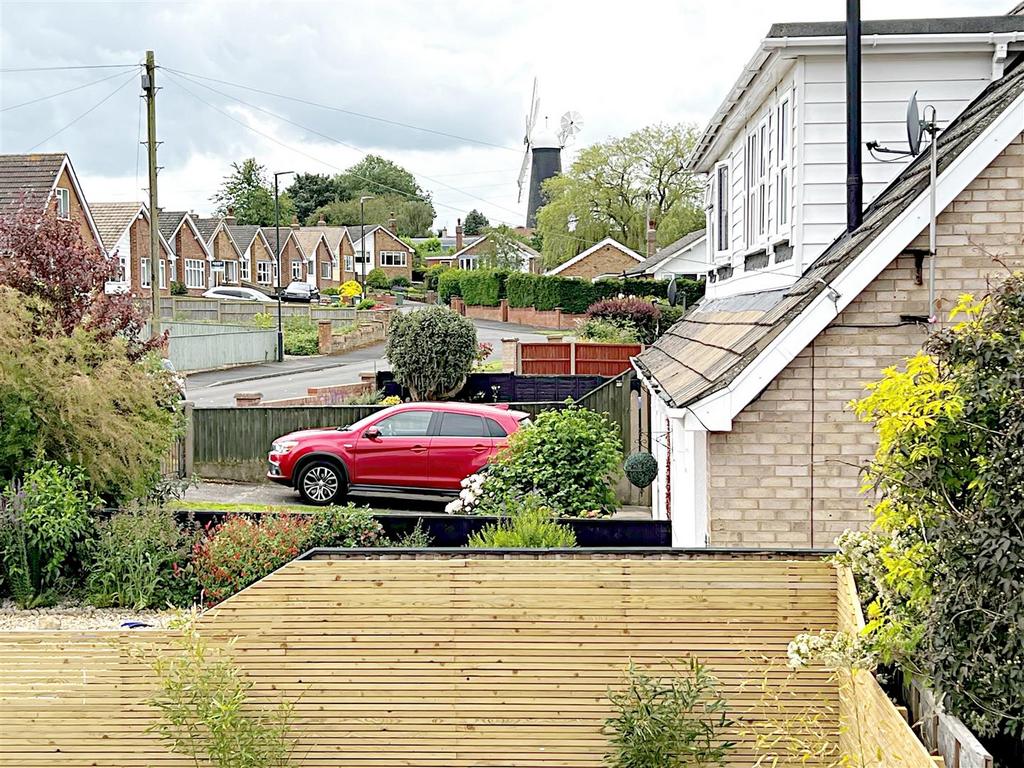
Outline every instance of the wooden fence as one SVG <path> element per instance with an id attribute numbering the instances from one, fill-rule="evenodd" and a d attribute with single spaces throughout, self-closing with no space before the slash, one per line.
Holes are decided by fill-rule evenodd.
<path id="1" fill-rule="evenodd" d="M 613 377 L 631 369 L 630 358 L 640 354 L 643 348 L 640 344 L 610 344 L 569 341 L 565 342 L 538 342 L 520 343 L 517 356 L 517 372 L 524 374 L 569 375 L 596 375 Z"/>
<path id="2" fill-rule="evenodd" d="M 255 703 L 269 707 L 282 700 L 295 701 L 294 733 L 303 765 L 354 768 L 507 766 L 597 768 L 609 746 L 601 727 L 610 713 L 607 690 L 623 686 L 623 670 L 630 661 L 657 674 L 691 654 L 706 663 L 717 677 L 737 726 L 725 735 L 737 742 L 728 759 L 730 768 L 750 768 L 755 760 L 752 732 L 763 722 L 817 705 L 834 712 L 839 692 L 827 673 L 811 669 L 792 675 L 783 670 L 787 643 L 796 633 L 836 627 L 836 574 L 830 566 L 814 559 L 679 559 L 667 553 L 656 559 L 594 557 L 581 553 L 569 559 L 552 556 L 522 559 L 455 556 L 429 559 L 297 560 L 201 617 L 200 631 L 217 644 L 235 636 L 234 658 L 252 682 Z M 187 758 L 169 754 L 148 728 L 157 715 L 145 702 L 155 686 L 151 671 L 128 653 L 130 646 L 167 646 L 171 632 L 154 630 L 131 633 L 58 631 L 0 634 L 0 765 L 24 768 L 77 768 L 87 766 L 167 768 L 192 765 Z M 778 698 L 765 708 L 756 682 L 766 677 Z M 784 753 L 780 766 L 822 766 Z M 901 752 L 890 752 L 885 766 L 904 765 Z"/>
<path id="3" fill-rule="evenodd" d="M 255 315 L 261 313 L 270 313 L 276 316 L 277 308 L 276 303 L 263 303 L 250 301 L 181 296 L 161 297 L 161 317 L 167 320 L 174 320 L 200 322 L 218 322 L 251 324 Z M 355 321 L 357 314 L 355 308 L 301 303 L 282 303 L 282 313 L 285 318 L 298 317 L 314 322 L 331 319 L 335 324 L 342 325 Z"/>

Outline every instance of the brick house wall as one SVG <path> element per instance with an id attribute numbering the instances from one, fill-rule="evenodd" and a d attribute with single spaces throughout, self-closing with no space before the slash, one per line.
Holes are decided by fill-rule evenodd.
<path id="1" fill-rule="evenodd" d="M 341 239 L 339 246 L 337 275 L 339 279 L 339 284 L 351 280 L 358 280 L 357 274 L 352 270 L 346 270 L 346 257 L 352 262 L 352 266 L 355 267 L 354 260 L 355 249 L 350 239 L 346 236 Z"/>
<path id="2" fill-rule="evenodd" d="M 928 332 L 924 325 L 901 321 L 901 316 L 928 314 L 928 266 L 925 258 L 922 285 L 915 285 L 915 256 L 903 253 L 878 276 L 734 421 L 732 431 L 708 435 L 709 533 L 711 546 L 830 546 L 837 535 L 847 528 L 866 526 L 871 519 L 870 499 L 861 492 L 860 467 L 873 456 L 877 441 L 871 425 L 858 422 L 847 403 L 865 394 L 864 384 L 880 379 L 882 369 L 917 354 Z M 937 228 L 936 288 L 945 315 L 962 292 L 981 294 L 1008 272 L 996 259 L 1013 269 L 1024 269 L 1024 134 L 1016 140 L 938 216 Z M 927 230 L 912 243 L 910 248 L 927 248 Z"/>
<path id="3" fill-rule="evenodd" d="M 103 252 L 103 245 L 94 234 L 89 224 L 84 204 L 77 194 L 69 174 L 66 168 L 61 174 L 54 188 L 63 188 L 69 190 L 69 216 L 71 221 L 78 225 L 83 240 L 87 243 L 92 243 Z M 54 193 L 49 200 L 49 211 L 56 213 L 57 207 L 56 195 Z"/>
<path id="4" fill-rule="evenodd" d="M 305 281 L 307 274 L 305 257 L 299 249 L 296 242 L 293 238 L 289 238 L 285 242 L 282 231 L 281 260 L 283 273 L 281 279 L 282 286 L 286 286 L 293 280 Z M 299 264 L 299 277 L 293 277 L 293 264 Z"/>
<path id="5" fill-rule="evenodd" d="M 149 222 L 143 217 L 137 217 L 130 227 L 129 232 L 131 259 L 131 291 L 134 296 L 150 297 L 150 289 L 141 286 L 141 264 L 143 259 L 148 259 L 150 252 L 150 239 Z M 160 248 L 164 262 L 164 273 L 165 287 L 160 290 L 161 295 L 170 295 L 170 283 L 175 279 L 171 257 L 161 243 Z"/>
<path id="6" fill-rule="evenodd" d="M 273 265 L 275 258 L 272 248 L 268 248 L 261 237 L 257 235 L 252 242 L 250 249 L 250 282 L 268 288 L 273 287 L 275 283 L 273 271 Z M 261 261 L 266 261 L 271 263 L 271 268 L 269 282 L 261 282 L 258 277 L 259 276 L 257 265 Z M 284 248 L 282 248 L 282 255 L 284 252 Z"/>
<path id="7" fill-rule="evenodd" d="M 373 234 L 374 253 L 374 264 L 376 268 L 380 268 L 388 275 L 389 279 L 399 276 L 403 276 L 411 281 L 412 276 L 413 250 L 405 243 L 382 228 L 378 228 Z M 406 252 L 406 265 L 402 267 L 385 266 L 381 265 L 381 255 L 383 251 Z"/>
<path id="8" fill-rule="evenodd" d="M 607 244 L 585 257 L 578 262 L 557 273 L 559 277 L 573 277 L 587 280 L 591 280 L 604 275 L 620 275 L 623 271 L 634 268 L 638 263 L 635 259 L 613 245 Z"/>
<path id="9" fill-rule="evenodd" d="M 210 274 L 211 280 L 215 278 L 219 284 L 226 284 L 235 285 L 239 284 L 240 278 L 239 254 L 227 230 L 222 227 L 218 231 L 212 242 L 213 259 L 226 262 L 226 270 L 231 268 L 227 266 L 227 262 L 234 262 L 234 279 L 230 280 L 226 279 L 228 273 L 214 275 Z"/>
<path id="10" fill-rule="evenodd" d="M 333 259 L 330 249 L 324 240 L 318 240 L 315 256 L 315 283 L 322 292 L 325 288 L 338 287 L 340 284 L 336 278 L 338 274 L 338 270 L 333 266 Z M 323 277 L 323 265 L 328 265 L 330 277 L 328 278 Z"/>
<path id="11" fill-rule="evenodd" d="M 207 254 L 202 245 L 189 225 L 186 223 L 181 225 L 176 232 L 173 247 L 177 256 L 175 280 L 185 285 L 185 260 L 199 260 L 203 263 L 204 286 L 199 288 L 188 288 L 188 296 L 200 296 L 212 286 L 210 268 L 207 258 Z"/>

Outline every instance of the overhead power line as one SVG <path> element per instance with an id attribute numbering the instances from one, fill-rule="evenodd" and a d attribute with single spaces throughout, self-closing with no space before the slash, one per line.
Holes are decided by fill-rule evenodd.
<path id="1" fill-rule="evenodd" d="M 64 66 L 37 67 L 15 68 L 0 68 L 0 73 L 16 73 L 31 72 L 54 71 L 86 70 L 105 69 L 119 69 L 132 68 L 140 66 L 137 62 L 132 64 L 86 65 Z"/>
<path id="2" fill-rule="evenodd" d="M 111 98 L 118 92 L 135 79 L 135 73 L 133 72 L 121 83 L 117 87 L 98 102 L 84 112 L 73 119 L 68 123 L 33 146 L 26 152 L 30 153 L 74 125 Z"/>
<path id="3" fill-rule="evenodd" d="M 255 87 L 189 72 L 164 66 L 163 69 L 186 77 L 204 80 L 286 100 L 378 122 L 476 144 L 505 150 L 519 154 L 523 151 L 521 147 L 515 148 L 487 141 L 459 135 L 441 130 L 381 117 L 344 108 L 320 103 L 298 97 L 278 93 Z"/>
<path id="4" fill-rule="evenodd" d="M 118 77 L 122 75 L 124 71 L 119 71 L 105 77 L 54 93 L 17 104 L 0 108 L 0 112 L 6 112 L 17 109 L 44 101 L 87 88 L 92 86 Z"/>

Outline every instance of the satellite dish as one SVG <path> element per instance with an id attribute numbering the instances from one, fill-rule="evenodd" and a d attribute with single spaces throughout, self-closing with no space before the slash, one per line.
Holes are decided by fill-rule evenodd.
<path id="1" fill-rule="evenodd" d="M 666 296 L 671 307 L 676 305 L 678 288 L 677 287 L 676 277 L 674 275 L 670 281 L 666 291 Z"/>
<path id="2" fill-rule="evenodd" d="M 560 119 L 560 126 L 559 137 L 563 145 L 571 140 L 582 128 L 584 124 L 582 116 L 578 111 L 570 110 L 563 114 Z"/>
<path id="3" fill-rule="evenodd" d="M 908 103 L 906 121 L 907 133 L 910 155 L 915 156 L 919 154 L 923 128 L 919 111 L 917 99 L 917 92 L 915 91 Z"/>

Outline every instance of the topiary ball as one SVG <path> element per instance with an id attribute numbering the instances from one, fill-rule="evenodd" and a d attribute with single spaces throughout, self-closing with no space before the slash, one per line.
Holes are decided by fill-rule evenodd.
<path id="1" fill-rule="evenodd" d="M 627 457 L 624 463 L 624 471 L 629 482 L 638 488 L 645 488 L 651 485 L 658 475 L 658 462 L 650 452 L 634 452 Z"/>

